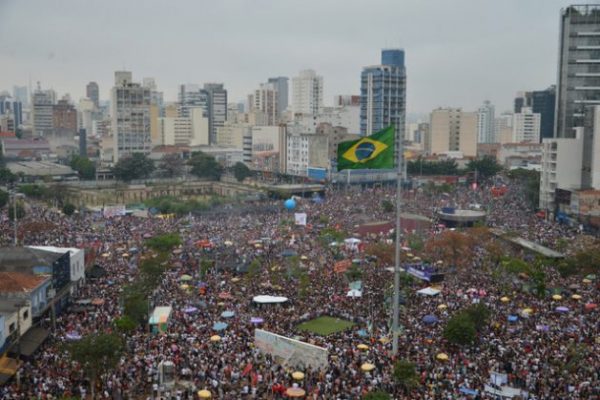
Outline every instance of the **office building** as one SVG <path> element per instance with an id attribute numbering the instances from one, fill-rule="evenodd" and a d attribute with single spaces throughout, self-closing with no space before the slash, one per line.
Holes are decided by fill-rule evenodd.
<path id="1" fill-rule="evenodd" d="M 314 70 L 302 70 L 298 76 L 292 78 L 292 110 L 294 115 L 300 114 L 311 115 L 317 115 L 319 112 L 323 105 L 323 76 L 318 76 Z"/>
<path id="2" fill-rule="evenodd" d="M 43 136 L 51 134 L 53 131 L 53 107 L 56 102 L 56 93 L 52 90 L 42 90 L 39 82 L 37 88 L 33 94 L 32 99 L 33 136 Z"/>
<path id="3" fill-rule="evenodd" d="M 361 96 L 359 95 L 338 95 L 334 96 L 334 106 L 355 106 L 360 107 L 360 102 Z"/>
<path id="4" fill-rule="evenodd" d="M 29 92 L 27 87 L 25 86 L 13 86 L 13 96 L 15 100 L 16 101 L 21 103 L 24 107 L 28 108 L 29 106 Z"/>
<path id="5" fill-rule="evenodd" d="M 556 114 L 555 138 L 574 138 L 576 134 L 575 128 L 582 127 L 584 123 L 585 107 L 592 105 L 600 105 L 600 68 L 600 58 L 597 53 L 600 46 L 600 4 L 595 4 L 569 6 L 561 10 L 560 21 L 560 28 Z"/>
<path id="6" fill-rule="evenodd" d="M 395 125 L 397 140 L 397 147 L 404 139 L 406 105 L 406 71 L 404 61 L 404 50 L 398 49 L 383 49 L 381 55 L 381 64 L 372 66 L 364 67 L 361 74 L 361 99 L 360 120 L 361 134 L 368 136 L 390 125 Z"/>
<path id="7" fill-rule="evenodd" d="M 222 83 L 204 83 L 203 90 L 207 96 L 208 102 L 209 136 L 209 144 L 215 144 L 217 141 L 217 132 L 218 128 L 223 127 L 227 118 L 227 91 Z"/>
<path id="8" fill-rule="evenodd" d="M 477 153 L 478 125 L 478 113 L 474 112 L 464 112 L 459 108 L 441 108 L 432 111 L 430 123 L 430 139 L 431 147 L 425 150 L 430 154 L 445 154 L 449 152 L 461 152 L 464 157 L 475 157 Z"/>
<path id="9" fill-rule="evenodd" d="M 288 107 L 289 97 L 289 93 L 288 84 L 289 78 L 285 77 L 273 77 L 268 79 L 268 83 L 272 85 L 275 90 L 277 94 L 277 120 L 281 120 L 282 113 L 286 111 Z"/>
<path id="10" fill-rule="evenodd" d="M 114 139 L 113 158 L 113 162 L 117 162 L 123 156 L 138 152 L 149 154 L 152 146 L 151 139 L 151 102 L 150 89 L 143 87 L 141 84 L 132 82 L 132 74 L 128 71 L 117 71 L 115 74 L 115 85 L 111 91 L 111 104 L 112 134 Z"/>
<path id="11" fill-rule="evenodd" d="M 511 143 L 513 140 L 513 113 L 509 112 L 506 112 L 495 118 L 494 129 L 494 134 L 496 142 L 500 144 Z"/>
<path id="12" fill-rule="evenodd" d="M 530 142 L 540 143 L 541 114 L 534 113 L 530 107 L 522 107 L 520 112 L 515 112 L 513 116 L 513 143 Z"/>
<path id="13" fill-rule="evenodd" d="M 72 137 L 76 135 L 78 130 L 77 119 L 77 111 L 73 105 L 66 99 L 60 99 L 53 107 L 53 133 L 58 136 Z"/>
<path id="14" fill-rule="evenodd" d="M 493 105 L 489 101 L 485 101 L 483 105 L 479 108 L 478 113 L 478 143 L 495 143 L 496 141 L 494 134 L 494 114 L 495 110 Z"/>
<path id="15" fill-rule="evenodd" d="M 208 102 L 209 102 L 207 93 L 200 89 L 199 85 L 193 84 L 183 84 L 179 86 L 178 97 L 178 117 L 189 117 L 189 109 L 193 107 L 202 107 L 205 111 L 206 116 L 208 117 Z"/>
<path id="16" fill-rule="evenodd" d="M 97 109 L 99 106 L 99 87 L 97 83 L 95 82 L 89 82 L 86 86 L 86 97 L 91 100 L 94 104 Z"/>
<path id="17" fill-rule="evenodd" d="M 270 126 L 277 125 L 279 121 L 279 115 L 280 115 L 278 107 L 279 102 L 277 88 L 273 83 L 262 83 L 249 98 L 248 102 L 249 104 L 250 112 L 260 113 L 261 117 L 259 121 L 258 125 L 265 125 Z"/>
<path id="18" fill-rule="evenodd" d="M 164 117 L 158 118 L 158 140 L 153 140 L 153 145 L 167 145 L 192 146 L 209 145 L 209 127 L 208 118 L 205 116 L 204 109 L 200 107 L 193 107 L 188 110 L 190 117 Z"/>
<path id="19" fill-rule="evenodd" d="M 532 112 L 535 113 L 540 114 L 540 141 L 545 138 L 552 138 L 554 135 L 555 111 L 556 101 L 556 88 L 554 85 L 544 90 L 517 93 L 514 103 L 514 113 L 520 113 L 523 107 L 530 107 Z"/>
<path id="20" fill-rule="evenodd" d="M 570 191 L 577 190 L 581 188 L 583 154 L 583 139 L 579 130 L 579 137 L 571 138 L 558 138 L 544 139 L 542 149 L 542 165 L 540 179 L 539 207 L 544 210 L 554 211 L 556 207 L 556 195 L 557 189 Z"/>

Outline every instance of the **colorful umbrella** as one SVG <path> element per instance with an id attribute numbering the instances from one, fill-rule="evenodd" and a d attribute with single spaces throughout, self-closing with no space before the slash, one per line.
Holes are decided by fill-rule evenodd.
<path id="1" fill-rule="evenodd" d="M 232 311 L 223 311 L 221 314 L 222 317 L 225 318 L 230 318 L 234 316 L 236 314 Z"/>
<path id="2" fill-rule="evenodd" d="M 370 363 L 363 363 L 361 366 L 361 370 L 366 372 L 373 371 L 371 370 L 375 369 L 375 365 Z"/>
<path id="3" fill-rule="evenodd" d="M 562 300 L 562 296 L 557 294 L 556 294 L 552 296 L 552 299 L 557 301 Z"/>
<path id="4" fill-rule="evenodd" d="M 506 297 L 506 296 L 502 297 L 500 299 L 501 302 L 506 303 L 510 301 L 510 298 Z"/>
<path id="5" fill-rule="evenodd" d="M 556 307 L 556 309 L 555 310 L 560 313 L 565 313 L 569 312 L 569 308 L 568 307 L 560 306 L 561 307 Z"/>
<path id="6" fill-rule="evenodd" d="M 369 346 L 365 344 L 361 344 L 357 345 L 357 347 L 359 350 L 368 350 L 369 348 Z"/>
<path id="7" fill-rule="evenodd" d="M 291 374 L 291 375 L 294 380 L 300 380 L 304 379 L 305 375 L 304 373 L 299 371 L 296 371 Z"/>
<path id="8" fill-rule="evenodd" d="M 264 322 L 264 319 L 259 317 L 251 317 L 250 322 L 253 324 L 260 324 Z"/>
<path id="9" fill-rule="evenodd" d="M 208 399 L 212 397 L 211 392 L 207 390 L 199 390 L 197 394 L 199 398 L 206 399 Z"/>
<path id="10" fill-rule="evenodd" d="M 221 331 L 227 328 L 228 324 L 223 322 L 217 322 L 213 324 L 213 330 L 217 331 Z"/>
<path id="11" fill-rule="evenodd" d="M 306 393 L 304 389 L 291 387 L 286 390 L 286 395 L 290 397 L 304 397 Z"/>
<path id="12" fill-rule="evenodd" d="M 575 300 L 580 300 L 582 297 L 583 296 L 576 294 L 574 294 L 570 297 Z"/>
<path id="13" fill-rule="evenodd" d="M 441 361 L 446 361 L 450 358 L 449 357 L 447 354 L 443 353 L 440 353 L 436 355 L 436 359 L 440 360 Z"/>
<path id="14" fill-rule="evenodd" d="M 217 342 L 221 340 L 221 337 L 218 335 L 214 335 L 210 337 L 210 341 L 215 342 Z"/>
<path id="15" fill-rule="evenodd" d="M 434 324 L 438 322 L 438 318 L 436 316 L 432 315 L 427 315 L 423 317 L 423 322 L 427 324 Z"/>

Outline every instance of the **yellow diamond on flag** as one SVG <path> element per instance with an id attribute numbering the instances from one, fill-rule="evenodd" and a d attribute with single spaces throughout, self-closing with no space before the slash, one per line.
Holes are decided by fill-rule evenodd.
<path id="1" fill-rule="evenodd" d="M 342 156 L 344 158 L 352 162 L 357 163 L 364 163 L 373 159 L 386 149 L 388 148 L 388 145 L 379 141 L 367 137 L 360 140 L 347 150 Z"/>

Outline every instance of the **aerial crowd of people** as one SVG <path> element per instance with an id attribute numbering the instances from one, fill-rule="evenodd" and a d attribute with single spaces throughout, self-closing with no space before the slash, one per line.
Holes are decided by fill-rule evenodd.
<path id="1" fill-rule="evenodd" d="M 24 361 L 18 377 L 0 389 L 0 399 L 49 399 L 90 397 L 90 385 L 84 373 L 62 348 L 76 332 L 78 338 L 97 332 L 115 332 L 114 321 L 122 315 L 122 288 L 136 278 L 140 258 L 147 253 L 146 238 L 172 232 L 179 234 L 183 244 L 173 253 L 151 300 L 152 306 L 170 306 L 173 310 L 165 333 L 154 333 L 143 325 L 126 336 L 125 352 L 118 366 L 98 380 L 97 397 L 111 399 L 195 399 L 200 389 L 219 399 L 285 399 L 287 387 L 303 388 L 306 399 L 360 399 L 371 391 L 384 391 L 394 399 L 495 399 L 485 389 L 493 372 L 506 377 L 504 385 L 521 390 L 531 399 L 591 399 L 600 397 L 600 331 L 598 310 L 584 305 L 598 303 L 600 297 L 596 280 L 584 284 L 580 275 L 561 277 L 552 267 L 546 271 L 546 286 L 562 290 L 561 300 L 523 291 L 517 277 L 500 284 L 489 266 L 485 248 L 477 245 L 466 267 L 448 269 L 443 282 L 437 284 L 438 296 L 424 296 L 416 293 L 430 284 L 416 279 L 404 287 L 398 355 L 392 356 L 390 288 L 394 273 L 363 249 L 357 250 L 323 243 L 323 230 L 329 227 L 352 237 L 358 225 L 368 221 L 393 221 L 393 214 L 381 206 L 382 200 L 394 201 L 394 187 L 328 188 L 320 201 L 300 198 L 294 211 L 286 210 L 281 200 L 263 200 L 245 211 L 208 213 L 169 218 L 121 216 L 108 219 L 89 212 L 67 217 L 40 204 L 30 204 L 24 221 L 53 227 L 22 235 L 22 244 L 97 248 L 95 261 L 107 274 L 87 279 L 71 300 L 72 306 L 58 316 L 56 327 L 32 359 Z M 487 225 L 509 231 L 553 249 L 559 242 L 583 236 L 578 230 L 536 216 L 517 184 L 506 182 L 509 191 L 497 198 L 483 185 L 476 190 L 459 185 L 450 192 L 433 194 L 423 190 L 405 191 L 402 210 L 432 218 L 432 228 L 419 233 L 425 241 L 439 232 L 434 210 L 445 205 L 464 208 L 476 203 L 488 212 Z M 301 380 L 291 376 L 298 366 L 281 364 L 255 346 L 254 337 L 256 327 L 328 349 L 327 369 L 304 367 Z M 442 333 L 447 319 L 470 304 L 484 304 L 491 310 L 491 319 L 472 346 L 450 345 Z M 325 315 L 353 322 L 352 328 L 325 336 L 298 329 L 299 323 Z M 347 296 L 349 285 L 347 275 L 334 271 L 334 263 L 344 259 L 354 259 L 361 271 L 362 297 Z M 400 359 L 414 362 L 418 380 L 408 388 L 394 379 L 394 361 Z M 175 386 L 161 386 L 159 365 L 173 362 Z M 390 231 L 359 237 L 364 244 L 391 243 Z M 297 277 L 286 272 L 293 262 L 309 276 L 309 284 L 300 291 Z M 256 304 L 251 300 L 258 295 L 285 296 L 290 300 L 283 304 Z M 11 225 L 1 224 L 0 244 L 7 246 L 12 242 Z M 260 260 L 260 269 L 250 277 L 238 268 L 256 259 Z M 102 298 L 102 303 L 82 310 L 76 308 L 78 300 Z M 294 212 L 307 213 L 308 226 L 294 225 Z M 209 271 L 201 271 L 200 262 L 204 259 L 215 260 Z M 521 255 L 521 251 L 502 243 L 507 254 Z M 190 275 L 189 288 L 182 288 L 182 275 Z M 426 260 L 425 250 L 409 250 Z M 198 241 L 210 242 L 210 248 L 199 248 Z M 225 328 L 214 330 L 216 322 L 226 322 Z M 434 322 L 424 320 L 425 316 L 435 316 Z M 364 363 L 375 365 L 365 372 Z M 567 311 L 556 312 L 562 305 Z"/>

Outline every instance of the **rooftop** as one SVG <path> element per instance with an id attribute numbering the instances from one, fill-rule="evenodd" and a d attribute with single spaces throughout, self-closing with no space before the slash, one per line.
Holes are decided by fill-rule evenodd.
<path id="1" fill-rule="evenodd" d="M 0 272 L 0 293 L 6 293 L 27 292 L 33 290 L 45 281 L 49 279 L 49 277 L 17 272 Z"/>
<path id="2" fill-rule="evenodd" d="M 31 270 L 35 267 L 43 266 L 45 267 L 50 266 L 65 253 L 68 251 L 66 250 L 61 254 L 34 249 L 21 247 L 9 247 L 5 248 L 0 248 L 0 270 L 6 272 L 21 272 Z"/>
<path id="3" fill-rule="evenodd" d="M 21 162 L 13 162 L 7 163 L 7 167 L 15 174 L 22 173 L 31 176 L 49 176 L 68 175 L 75 174 L 74 170 L 68 166 L 46 161 L 23 161 Z"/>

